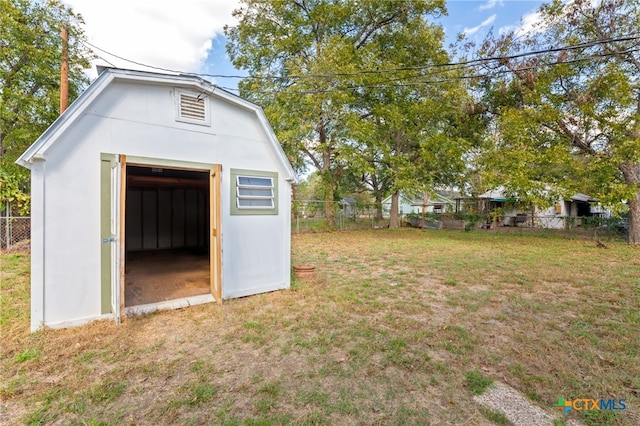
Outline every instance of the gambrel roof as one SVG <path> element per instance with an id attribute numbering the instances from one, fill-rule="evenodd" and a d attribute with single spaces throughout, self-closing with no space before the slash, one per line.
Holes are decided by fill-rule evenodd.
<path id="1" fill-rule="evenodd" d="M 114 81 L 138 82 L 142 84 L 154 84 L 191 89 L 198 92 L 230 103 L 254 113 L 265 133 L 277 157 L 288 174 L 287 178 L 294 182 L 298 181 L 294 171 L 274 133 L 261 107 L 255 104 L 222 89 L 199 77 L 190 75 L 172 75 L 142 71 L 111 68 L 105 68 L 94 82 L 77 98 L 63 114 L 54 121 L 51 125 L 16 161 L 16 163 L 30 169 L 33 161 L 38 159 L 44 160 L 50 147 L 56 144 L 59 139 L 74 122 L 80 118 L 96 98 Z"/>

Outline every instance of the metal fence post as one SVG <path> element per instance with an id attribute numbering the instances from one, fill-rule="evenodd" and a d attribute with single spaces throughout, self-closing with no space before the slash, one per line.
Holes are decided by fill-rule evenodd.
<path id="1" fill-rule="evenodd" d="M 7 201 L 5 205 L 5 222 L 6 220 L 5 227 L 5 248 L 9 248 L 9 247 L 11 243 L 10 237 L 11 237 L 10 225 L 10 221 L 11 207 L 10 202 Z"/>

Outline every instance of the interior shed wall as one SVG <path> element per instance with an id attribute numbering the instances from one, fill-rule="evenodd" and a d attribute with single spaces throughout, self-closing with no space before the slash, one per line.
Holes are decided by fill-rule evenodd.
<path id="1" fill-rule="evenodd" d="M 202 191 L 194 189 L 127 189 L 126 228 L 126 246 L 128 251 L 207 247 L 207 197 Z"/>

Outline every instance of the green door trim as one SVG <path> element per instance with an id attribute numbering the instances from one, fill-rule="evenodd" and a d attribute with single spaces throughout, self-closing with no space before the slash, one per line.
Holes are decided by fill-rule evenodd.
<path id="1" fill-rule="evenodd" d="M 111 165 L 116 159 L 116 155 L 106 154 L 101 154 L 100 183 L 100 222 L 101 236 L 100 240 L 101 248 L 100 275 L 101 279 L 100 292 L 100 298 L 101 314 L 111 314 L 111 244 L 103 242 L 111 237 L 110 221 L 111 205 Z"/>
<path id="2" fill-rule="evenodd" d="M 111 244 L 103 242 L 105 238 L 111 238 L 111 167 L 118 157 L 116 154 L 102 153 L 100 155 L 101 162 L 100 195 L 101 251 L 101 282 L 100 293 L 101 297 L 100 304 L 102 314 L 108 314 L 112 313 L 111 300 Z M 213 164 L 205 163 L 145 157 L 135 156 L 127 156 L 127 164 L 195 170 L 204 171 L 209 172 L 214 166 Z"/>

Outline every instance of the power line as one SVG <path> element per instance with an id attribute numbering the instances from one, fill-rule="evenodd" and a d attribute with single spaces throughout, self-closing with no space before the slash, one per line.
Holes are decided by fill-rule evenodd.
<path id="1" fill-rule="evenodd" d="M 116 65 L 115 65 L 111 62 L 102 56 L 98 55 L 96 55 L 98 58 L 104 61 L 111 66 L 115 68 L 117 68 Z"/>
<path id="2" fill-rule="evenodd" d="M 185 74 L 205 77 L 220 78 L 236 78 L 240 79 L 245 78 L 249 78 L 252 76 L 235 76 L 223 75 L 200 73 L 193 73 L 162 67 L 147 64 L 137 61 L 131 60 L 108 51 L 86 41 L 80 41 L 84 44 L 90 47 L 98 50 L 108 55 L 132 64 L 156 70 L 168 72 L 178 74 Z"/>
<path id="3" fill-rule="evenodd" d="M 269 75 L 265 76 L 245 75 L 233 75 L 202 73 L 191 73 L 147 64 L 126 58 L 108 51 L 86 41 L 83 41 L 86 45 L 123 61 L 151 69 L 180 74 L 184 74 L 214 78 L 243 79 L 268 80 L 293 80 L 298 79 L 321 78 L 350 77 L 364 75 L 394 73 L 412 71 L 426 71 L 436 68 L 445 68 L 455 69 L 466 68 L 470 66 L 478 66 L 493 62 L 497 62 L 514 59 L 551 53 L 583 49 L 603 44 L 640 40 L 637 33 L 623 37 L 595 40 L 574 45 L 555 47 L 509 55 L 480 58 L 464 61 L 422 65 L 421 66 L 368 70 L 362 70 L 354 72 L 344 72 L 320 74 L 310 74 L 279 76 Z"/>
<path id="4" fill-rule="evenodd" d="M 458 80 L 465 80 L 484 79 L 507 74 L 515 74 L 519 72 L 528 71 L 541 68 L 588 61 L 623 54 L 639 52 L 640 48 L 591 55 L 587 57 L 577 58 L 553 62 L 545 62 L 515 69 L 504 69 L 483 73 L 455 76 L 451 76 L 441 79 L 432 79 L 415 82 L 387 84 L 398 79 L 386 80 L 374 84 L 366 85 L 356 85 L 325 89 L 309 90 L 287 90 L 286 93 L 296 95 L 304 95 L 351 91 L 356 91 L 360 89 L 374 89 L 405 88 L 447 83 Z M 274 90 L 252 90 L 252 93 L 267 94 L 273 94 L 282 93 L 284 92 L 276 89 Z M 419 75 L 406 78 L 420 78 L 425 76 Z"/>

